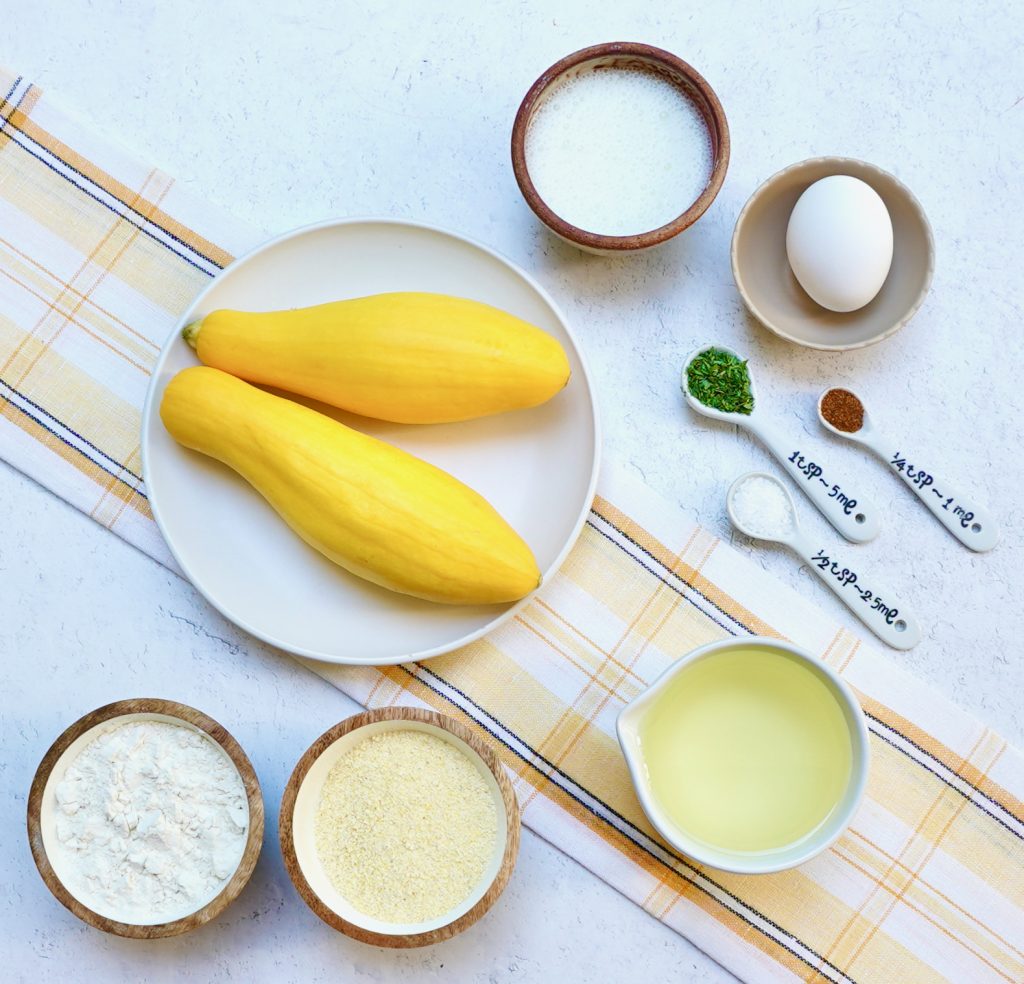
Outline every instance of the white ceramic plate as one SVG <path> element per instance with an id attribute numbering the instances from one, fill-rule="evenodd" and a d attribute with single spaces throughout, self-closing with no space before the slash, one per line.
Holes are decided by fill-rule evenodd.
<path id="1" fill-rule="evenodd" d="M 580 532 L 594 494 L 599 460 L 599 427 L 587 369 L 568 325 L 550 297 L 530 276 L 484 246 L 436 228 L 402 221 L 349 219 L 305 227 L 268 242 L 226 268 L 195 301 L 168 340 L 155 367 L 143 414 L 141 445 L 146 486 L 154 516 L 174 556 L 193 584 L 222 614 L 257 637 L 296 654 L 337 663 L 379 665 L 426 659 L 469 643 L 511 617 L 528 599 L 509 606 L 450 607 L 395 594 L 359 579 L 331 563 L 297 537 L 255 491 L 225 466 L 179 446 L 164 429 L 157 410 L 166 384 L 177 372 L 198 361 L 179 333 L 184 324 L 216 308 L 281 309 L 388 291 L 429 291 L 464 296 L 497 306 L 549 331 L 566 348 L 572 368 L 572 380 L 562 392 L 542 407 L 467 422 L 419 427 L 374 421 L 316 405 L 321 410 L 440 466 L 483 494 L 529 543 L 546 578 L 559 566 Z"/>

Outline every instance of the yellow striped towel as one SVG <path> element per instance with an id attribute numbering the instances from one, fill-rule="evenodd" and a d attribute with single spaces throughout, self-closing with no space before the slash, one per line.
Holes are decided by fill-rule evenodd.
<path id="1" fill-rule="evenodd" d="M 747 980 L 1024 982 L 1024 761 L 1003 739 L 907 674 L 639 485 L 612 473 L 604 477 L 582 536 L 563 568 L 519 618 L 461 652 L 423 664 L 377 669 L 311 667 L 369 708 L 399 703 L 432 706 L 464 719 L 496 742 L 515 781 L 527 825 Z M 138 422 L 151 365 L 180 312 L 223 265 L 258 238 L 54 108 L 27 82 L 0 71 L 0 449 L 5 459 L 161 562 L 173 566 L 150 515 L 140 477 Z M 851 829 L 832 849 L 797 870 L 769 876 L 741 877 L 701 868 L 666 848 L 647 823 L 635 798 L 612 730 L 616 713 L 675 657 L 709 639 L 752 633 L 792 639 L 836 667 L 857 692 L 868 715 L 873 757 L 868 796 Z"/>

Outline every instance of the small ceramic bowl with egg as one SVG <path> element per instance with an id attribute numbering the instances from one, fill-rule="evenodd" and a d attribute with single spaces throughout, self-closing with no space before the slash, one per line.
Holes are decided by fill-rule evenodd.
<path id="1" fill-rule="evenodd" d="M 470 729 L 451 718 L 425 709 L 393 707 L 368 711 L 342 721 L 323 734 L 299 760 L 287 784 L 280 809 L 279 838 L 287 871 L 304 902 L 328 925 L 357 940 L 377 946 L 403 948 L 423 946 L 446 940 L 472 925 L 488 911 L 505 888 L 513 870 L 519 847 L 520 815 L 514 791 L 495 752 Z"/>
<path id="2" fill-rule="evenodd" d="M 617 42 L 591 46 L 569 55 L 548 68 L 530 87 L 517 113 L 512 132 L 511 150 L 514 175 L 527 204 L 547 227 L 564 240 L 589 252 L 615 255 L 649 248 L 670 240 L 701 218 L 722 187 L 729 161 L 730 137 L 725 115 L 715 91 L 692 66 L 669 52 L 641 43 Z"/>
<path id="3" fill-rule="evenodd" d="M 934 271 L 934 242 L 930 224 L 917 198 L 896 177 L 871 164 L 851 158 L 821 157 L 794 164 L 771 177 L 756 190 L 739 214 L 732 239 L 731 260 L 735 283 L 749 311 L 767 328 L 780 337 L 810 348 L 841 351 L 865 347 L 890 337 L 914 317 L 929 291 Z"/>
<path id="4" fill-rule="evenodd" d="M 184 934 L 213 920 L 239 896 L 252 875 L 261 850 L 264 827 L 264 805 L 258 778 L 242 747 L 221 725 L 197 709 L 177 702 L 154 698 L 140 698 L 119 701 L 96 709 L 72 724 L 58 737 L 43 758 L 35 774 L 28 797 L 27 822 L 30 847 L 41 877 L 56 899 L 86 924 L 108 933 L 134 939 L 154 939 Z M 230 859 L 218 883 L 192 899 L 185 911 L 170 897 L 175 912 L 163 907 L 158 914 L 149 914 L 136 901 L 123 900 L 115 904 L 94 889 L 95 858 L 86 844 L 68 846 L 59 833 L 60 787 L 81 756 L 93 743 L 122 729 L 142 724 L 183 729 L 202 739 L 204 761 L 222 762 L 218 789 L 235 786 L 240 806 L 247 814 L 244 826 L 235 826 Z M 160 820 L 145 837 L 127 848 L 135 852 L 151 842 L 171 853 L 180 842 L 173 832 L 163 831 Z M 144 894 L 143 884 L 152 870 L 149 859 L 128 859 L 144 866 L 127 870 L 127 882 L 139 896 Z M 142 794 L 125 774 L 117 780 L 132 789 L 126 802 L 122 788 L 117 801 L 143 813 Z M 194 787 L 197 778 L 183 773 L 184 763 L 180 759 L 172 781 Z M 130 759 L 140 768 L 141 743 L 136 729 Z M 191 859 L 204 852 L 198 842 L 186 848 Z M 105 842 L 107 833 L 92 831 L 94 843 Z M 160 860 L 178 869 L 173 859 L 159 853 Z M 78 860 L 86 863 L 84 879 L 75 865 Z M 113 819 L 109 816 L 93 818 L 94 825 Z M 142 816 L 132 833 L 142 831 Z M 124 836 L 119 828 L 114 836 Z"/>

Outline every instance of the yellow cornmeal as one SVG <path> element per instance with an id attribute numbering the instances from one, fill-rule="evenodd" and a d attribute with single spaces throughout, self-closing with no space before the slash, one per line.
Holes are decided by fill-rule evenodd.
<path id="1" fill-rule="evenodd" d="M 359 911 L 384 921 L 400 923 L 419 922 L 437 917 L 464 901 L 480 880 L 494 851 L 498 819 L 492 793 L 479 771 L 463 752 L 444 740 L 419 730 L 382 731 L 358 743 L 333 766 L 326 779 L 315 819 L 315 839 L 318 855 L 334 887 Z"/>

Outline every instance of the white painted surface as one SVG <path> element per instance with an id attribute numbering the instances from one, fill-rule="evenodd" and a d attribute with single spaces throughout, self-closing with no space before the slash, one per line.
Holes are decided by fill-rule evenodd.
<path id="1" fill-rule="evenodd" d="M 2 59 L 193 188 L 269 232 L 340 214 L 392 214 L 444 224 L 496 246 L 535 274 L 565 308 L 587 350 L 604 410 L 607 451 L 726 537 L 723 492 L 740 471 L 774 465 L 750 439 L 683 409 L 677 387 L 680 358 L 702 340 L 714 338 L 751 353 L 762 398 L 843 469 L 861 468 L 870 495 L 890 507 L 882 536 L 856 552 L 903 584 L 927 631 L 918 649 L 897 657 L 1018 743 L 1024 743 L 1024 607 L 1021 603 L 1023 386 L 1020 175 L 1024 164 L 1024 19 L 1011 3 L 965 8 L 951 2 L 817 6 L 811 2 L 640 6 L 595 0 L 562 4 L 556 15 L 547 4 L 367 5 L 328 2 L 115 4 L 37 0 L 5 10 Z M 316 676 L 235 632 L 186 585 L 9 469 L 0 469 L 0 662 L 5 670 L 0 758 L 0 930 L 7 979 L 21 980 L 392 980 L 725 980 L 729 976 L 676 935 L 533 836 L 526 837 L 517 875 L 502 903 L 466 935 L 425 952 L 379 952 L 336 935 L 307 912 L 287 881 L 271 834 L 253 882 L 226 916 L 189 938 L 142 945 L 101 937 L 56 905 L 33 870 L 22 830 L 25 798 L 34 767 L 51 740 L 76 716 L 111 699 L 148 694 L 188 701 L 225 723 L 249 751 L 264 784 L 271 823 L 288 770 L 309 741 L 355 707 Z M 614 38 L 659 43 L 692 62 L 717 89 L 732 125 L 733 163 L 720 197 L 697 226 L 660 252 L 620 260 L 584 255 L 546 234 L 519 198 L 508 159 L 509 130 L 520 97 L 543 68 L 578 46 Z M 910 326 L 882 346 L 841 356 L 798 350 L 756 326 L 742 310 L 729 274 L 728 245 L 733 219 L 758 182 L 789 162 L 825 153 L 859 156 L 891 170 L 918 194 L 935 228 L 939 263 L 931 296 Z M 857 386 L 883 426 L 912 440 L 915 451 L 961 486 L 982 491 L 1004 524 L 1004 541 L 989 555 L 973 555 L 956 543 L 883 466 L 855 447 L 824 435 L 813 417 L 815 396 L 832 381 Z M 788 553 L 740 542 L 767 567 L 849 622 L 842 608 Z M 823 519 L 805 509 L 807 525 L 826 533 Z"/>

